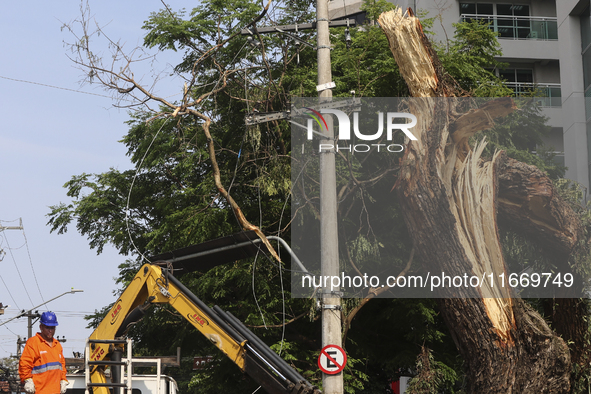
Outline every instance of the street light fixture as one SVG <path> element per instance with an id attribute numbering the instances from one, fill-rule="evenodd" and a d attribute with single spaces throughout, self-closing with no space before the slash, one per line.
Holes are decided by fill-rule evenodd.
<path id="1" fill-rule="evenodd" d="M 50 302 L 67 294 L 71 294 L 79 292 L 83 292 L 83 290 L 77 289 L 73 289 L 73 288 L 69 291 L 61 294 L 45 302 L 26 311 L 24 310 L 18 315 L 8 320 L 1 323 L 0 322 L 0 326 L 2 326 L 15 319 L 29 315 L 33 310 L 38 308 Z M 29 337 L 31 336 L 30 334 Z"/>

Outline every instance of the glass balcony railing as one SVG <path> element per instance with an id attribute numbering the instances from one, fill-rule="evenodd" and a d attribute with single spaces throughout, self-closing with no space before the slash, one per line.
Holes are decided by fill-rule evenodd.
<path id="1" fill-rule="evenodd" d="M 547 40 L 558 40 L 557 27 L 557 17 L 527 17 L 507 16 L 491 15 L 469 14 L 461 14 L 461 21 L 467 21 L 476 20 L 483 21 L 489 24 L 494 31 L 499 33 L 499 38 L 508 39 Z"/>
<path id="2" fill-rule="evenodd" d="M 525 83 L 507 82 L 506 86 L 514 91 L 516 97 L 533 97 L 541 107 L 562 107 L 561 89 L 560 84 L 541 84 Z"/>

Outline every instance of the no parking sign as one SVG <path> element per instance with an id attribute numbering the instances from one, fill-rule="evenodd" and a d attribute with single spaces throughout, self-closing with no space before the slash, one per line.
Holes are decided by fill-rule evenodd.
<path id="1" fill-rule="evenodd" d="M 346 364 L 347 358 L 345 351 L 340 347 L 336 345 L 327 345 L 322 349 L 318 358 L 318 365 L 322 372 L 331 375 L 337 374 L 343 370 Z"/>

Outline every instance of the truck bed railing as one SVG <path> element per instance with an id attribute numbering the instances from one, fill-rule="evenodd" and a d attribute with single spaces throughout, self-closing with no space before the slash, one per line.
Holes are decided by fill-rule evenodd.
<path id="1" fill-rule="evenodd" d="M 143 359 L 133 359 L 132 354 L 132 339 L 128 338 L 126 339 L 103 340 L 91 339 L 87 339 L 85 355 L 85 394 L 90 394 L 90 389 L 94 387 L 101 387 L 118 389 L 122 388 L 126 389 L 126 394 L 132 394 L 133 384 L 133 362 L 141 364 L 152 363 L 156 364 L 157 373 L 155 377 L 157 390 L 154 394 L 160 394 L 161 360 L 157 358 L 151 359 L 141 358 Z M 91 347 L 96 344 L 109 344 L 113 345 L 122 344 L 126 344 L 127 357 L 120 360 L 99 360 L 95 361 L 88 359 L 91 352 Z M 111 367 L 111 382 L 105 382 L 93 383 L 90 379 L 92 367 L 101 367 L 99 366 Z M 119 367 L 126 367 L 126 373 L 122 375 Z"/>

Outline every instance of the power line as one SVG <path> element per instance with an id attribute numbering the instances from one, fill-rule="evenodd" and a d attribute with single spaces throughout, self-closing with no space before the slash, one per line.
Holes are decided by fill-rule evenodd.
<path id="1" fill-rule="evenodd" d="M 17 308 L 20 309 L 20 308 L 16 302 L 13 296 L 5 282 L 2 276 L 0 274 L 0 279 L 2 282 L 12 301 Z"/>
<path id="2" fill-rule="evenodd" d="M 0 78 L 7 80 L 24 83 L 32 84 L 51 88 L 63 90 L 68 91 L 96 96 L 109 98 L 111 99 L 112 97 L 106 95 L 94 93 L 83 91 L 67 88 L 36 82 L 18 79 L 6 77 L 0 75 Z"/>
<path id="3" fill-rule="evenodd" d="M 12 257 L 12 251 L 9 244 L 5 234 L 4 235 L 4 230 L 9 229 L 22 229 L 22 221 L 21 221 L 19 226 L 4 226 L 0 225 L 0 233 L 2 233 L 7 244 L 11 255 Z M 2 276 L 0 274 L 0 279 L 2 282 L 12 301 L 17 308 L 20 309 L 14 298 Z M 0 251 L 5 254 L 4 250 L 0 248 Z M 1 257 L 0 261 L 2 261 Z M 14 262 L 14 257 L 13 260 Z"/>
<path id="4" fill-rule="evenodd" d="M 25 243 L 28 256 L 30 264 L 34 279 L 35 282 L 40 296 L 42 301 L 45 301 L 40 288 L 36 275 L 33 265 L 28 244 L 28 241 L 23 227 L 22 232 L 23 230 L 23 236 L 25 240 Z"/>
<path id="5" fill-rule="evenodd" d="M 91 95 L 112 99 L 113 97 L 106 95 L 89 92 L 61 87 L 47 84 L 19 79 L 11 78 L 0 75 L 0 78 L 3 79 L 18 82 L 31 84 L 62 90 Z M 180 95 L 180 93 L 176 93 L 163 98 L 168 98 Z M 124 99 L 123 101 L 132 101 Z M 206 86 L 208 85 L 203 85 Z"/>
<path id="6" fill-rule="evenodd" d="M 24 290 L 31 304 L 33 304 L 33 302 L 21 274 L 17 263 L 9 243 L 8 239 L 5 234 L 3 234 L 7 245 L 8 245 L 8 249 L 18 275 L 22 284 Z"/>
<path id="7" fill-rule="evenodd" d="M 14 335 L 19 336 L 7 326 L 5 326 L 6 329 Z"/>

